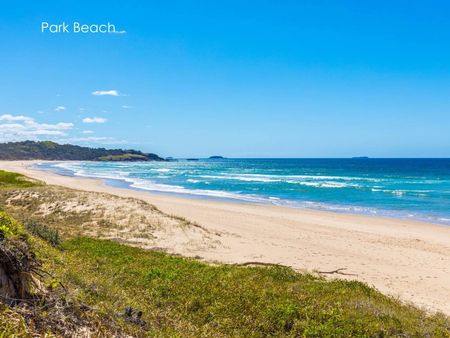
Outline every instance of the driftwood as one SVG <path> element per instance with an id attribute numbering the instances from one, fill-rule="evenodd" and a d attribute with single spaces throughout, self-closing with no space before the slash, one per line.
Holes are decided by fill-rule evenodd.
<path id="1" fill-rule="evenodd" d="M 277 263 L 271 263 L 261 262 L 257 262 L 249 261 L 251 262 L 247 262 L 235 264 L 235 265 L 240 266 L 249 266 L 253 265 L 264 266 L 273 266 L 277 267 L 292 268 L 292 267 L 284 265 Z"/>
<path id="2" fill-rule="evenodd" d="M 339 269 L 328 271 L 317 271 L 317 273 L 322 274 L 335 274 L 351 276 L 357 276 L 357 274 L 341 272 L 348 269 L 346 268 L 337 268 Z"/>
<path id="3" fill-rule="evenodd" d="M 234 265 L 241 266 L 250 266 L 254 265 L 259 266 L 270 266 L 288 268 L 292 269 L 292 267 L 285 265 L 277 263 L 271 263 L 261 262 L 251 261 L 249 262 L 239 263 Z M 316 271 L 317 273 L 322 274 L 336 274 L 350 276 L 357 276 L 357 274 L 342 272 L 345 270 L 347 270 L 347 268 L 337 268 L 339 269 L 328 271 Z"/>

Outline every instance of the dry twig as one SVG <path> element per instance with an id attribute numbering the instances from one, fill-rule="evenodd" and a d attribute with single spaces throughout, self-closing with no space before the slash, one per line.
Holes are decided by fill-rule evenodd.
<path id="1" fill-rule="evenodd" d="M 353 276 L 357 276 L 357 274 L 341 272 L 344 270 L 347 270 L 347 268 L 338 268 L 338 269 L 330 271 L 317 271 L 317 273 L 322 274 L 335 274 L 344 275 Z"/>

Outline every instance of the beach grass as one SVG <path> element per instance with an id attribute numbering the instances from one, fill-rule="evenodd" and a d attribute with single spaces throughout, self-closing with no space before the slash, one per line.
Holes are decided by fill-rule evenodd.
<path id="1" fill-rule="evenodd" d="M 213 266 L 190 259 L 126 246 L 115 242 L 88 238 L 75 238 L 66 241 L 61 249 L 57 249 L 37 239 L 33 239 L 37 256 L 43 263 L 43 268 L 53 276 L 44 283 L 55 292 L 63 293 L 66 300 L 90 308 L 88 315 L 98 330 L 107 336 L 112 324 L 120 332 L 136 336 L 255 337 L 278 336 L 331 337 L 355 336 L 362 337 L 448 337 L 450 325 L 448 318 L 443 315 L 430 315 L 416 308 L 384 295 L 362 283 L 337 280 L 329 281 L 306 274 L 300 274 L 284 267 L 244 267 L 229 265 Z M 32 318 L 23 316 L 4 305 L 0 310 L 0 335 L 24 334 L 32 332 Z M 127 310 L 131 313 L 143 313 L 140 317 L 126 316 Z M 34 315 L 46 318 L 45 311 Z M 59 334 L 47 326 L 46 332 Z"/>
<path id="2" fill-rule="evenodd" d="M 360 282 L 337 280 L 330 281 L 307 274 L 300 274 L 288 268 L 280 267 L 245 267 L 233 265 L 211 265 L 178 256 L 131 247 L 111 241 L 80 237 L 65 241 L 60 249 L 45 244 L 42 240 L 34 238 L 33 243 L 38 257 L 43 263 L 43 268 L 61 283 L 68 292 L 64 297 L 78 304 L 86 304 L 91 310 L 90 317 L 105 333 L 113 322 L 122 332 L 137 336 L 164 336 L 255 337 L 278 336 L 332 337 L 354 336 L 363 337 L 449 337 L 449 319 L 443 315 L 430 315 L 421 310 L 384 295 Z M 25 327 L 20 317 L 13 324 L 1 321 L 0 334 Z M 0 319 L 18 315 L 4 307 L 0 312 Z M 46 281 L 56 289 L 61 289 L 60 284 Z M 135 314 L 142 313 L 142 316 L 128 316 L 126 312 Z"/>
<path id="3" fill-rule="evenodd" d="M 442 315 L 427 316 L 423 311 L 386 296 L 360 282 L 337 280 L 330 281 L 307 274 L 299 274 L 286 267 L 244 267 L 232 265 L 222 265 L 212 266 L 195 260 L 127 246 L 115 242 L 86 238 L 76 238 L 64 242 L 64 260 L 50 261 L 48 266 L 74 288 L 81 290 L 80 295 L 90 306 L 98 306 L 100 311 L 112 317 L 129 306 L 143 312 L 142 320 L 146 322 L 145 327 L 127 324 L 126 328 L 135 334 L 152 333 L 157 335 L 224 336 L 256 337 L 273 336 L 379 336 L 424 336 L 443 337 L 449 334 L 449 320 Z"/>
<path id="4" fill-rule="evenodd" d="M 2 170 L 0 170 L 0 189 L 13 188 L 25 188 L 42 185 L 42 183 L 35 180 L 33 180 L 25 176 L 18 173 L 11 172 Z"/>

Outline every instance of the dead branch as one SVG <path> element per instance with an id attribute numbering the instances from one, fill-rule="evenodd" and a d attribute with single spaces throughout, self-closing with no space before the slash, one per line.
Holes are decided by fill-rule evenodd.
<path id="1" fill-rule="evenodd" d="M 279 267 L 290 268 L 292 267 L 284 265 L 277 263 L 273 263 L 259 262 L 255 262 L 249 261 L 251 262 L 247 262 L 235 264 L 235 265 L 242 266 L 258 265 L 259 266 L 274 266 Z"/>
<path id="2" fill-rule="evenodd" d="M 322 274 L 335 274 L 351 276 L 357 276 L 357 274 L 341 272 L 344 270 L 347 270 L 347 268 L 338 268 L 338 269 L 330 271 L 317 271 L 317 273 Z"/>

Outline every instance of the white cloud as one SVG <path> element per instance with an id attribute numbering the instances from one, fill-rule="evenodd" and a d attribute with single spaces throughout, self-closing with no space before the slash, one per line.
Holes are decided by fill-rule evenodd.
<path id="1" fill-rule="evenodd" d="M 131 109 L 132 107 L 133 106 L 123 105 L 122 104 L 121 108 L 126 109 Z"/>
<path id="2" fill-rule="evenodd" d="M 42 123 L 36 122 L 33 118 L 21 115 L 13 115 L 8 114 L 0 116 L 0 121 L 5 121 L 11 123 L 0 123 L 0 142 L 27 140 L 38 140 L 41 136 L 54 137 L 66 136 L 66 131 L 74 128 L 72 123 L 61 122 L 54 124 Z"/>
<path id="3" fill-rule="evenodd" d="M 121 94 L 116 90 L 95 90 L 97 91 L 93 91 L 91 94 L 95 96 L 120 96 Z"/>
<path id="4" fill-rule="evenodd" d="M 55 109 L 55 111 L 59 112 L 67 110 L 66 109 L 66 107 L 64 106 L 57 106 Z"/>
<path id="5" fill-rule="evenodd" d="M 60 142 L 69 143 L 94 143 L 106 145 L 115 144 L 128 144 L 130 143 L 125 140 L 120 140 L 116 139 L 113 137 L 103 137 L 90 136 L 86 137 L 70 138 L 60 139 Z"/>
<path id="6" fill-rule="evenodd" d="M 5 142 L 31 140 L 37 141 L 42 140 L 51 140 L 60 143 L 89 143 L 106 145 L 129 144 L 128 141 L 105 136 L 91 136 L 94 132 L 90 130 L 82 130 L 83 137 L 72 137 L 69 133 L 74 128 L 74 124 L 66 122 L 50 123 L 40 123 L 30 116 L 5 114 L 0 116 L 0 142 Z M 106 119 L 98 117 L 84 119 L 93 122 L 86 123 L 101 123 L 106 122 Z"/>
<path id="7" fill-rule="evenodd" d="M 71 129 L 73 127 L 73 123 L 67 123 L 61 122 L 54 125 L 53 125 L 55 128 L 60 129 L 65 129 L 63 130 Z M 49 127 L 47 128 L 51 128 L 53 126 L 51 125 L 45 125 Z"/>
<path id="8" fill-rule="evenodd" d="M 106 118 L 98 117 L 86 117 L 88 118 L 83 118 L 82 121 L 84 123 L 103 123 L 107 122 L 107 120 Z"/>
<path id="9" fill-rule="evenodd" d="M 0 116 L 0 121 L 28 121 L 32 120 L 32 118 L 21 115 L 17 115 L 5 114 Z"/>

